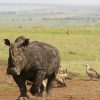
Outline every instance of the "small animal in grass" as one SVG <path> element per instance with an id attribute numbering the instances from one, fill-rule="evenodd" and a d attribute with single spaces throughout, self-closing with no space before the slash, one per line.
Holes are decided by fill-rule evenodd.
<path id="1" fill-rule="evenodd" d="M 100 74 L 98 74 L 96 70 L 89 66 L 89 64 L 86 64 L 86 72 L 88 76 L 89 76 L 92 81 L 93 79 L 94 78 L 99 79 L 100 78 Z"/>

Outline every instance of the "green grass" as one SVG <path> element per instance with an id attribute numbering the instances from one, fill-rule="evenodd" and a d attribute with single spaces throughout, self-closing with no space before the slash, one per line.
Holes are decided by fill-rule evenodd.
<path id="1" fill-rule="evenodd" d="M 18 36 L 22 35 L 30 39 L 30 41 L 36 41 L 34 40 L 45 42 L 50 44 L 58 48 L 60 52 L 61 58 L 61 66 L 64 68 L 68 68 L 69 71 L 77 72 L 80 73 L 80 76 L 83 77 L 86 75 L 85 72 L 85 64 L 89 64 L 92 66 L 100 73 L 100 39 L 100 28 L 80 28 L 47 28 L 39 27 L 36 27 L 32 28 L 25 28 L 19 29 L 15 28 L 9 29 L 1 28 L 0 31 L 0 49 L 1 47 L 0 54 L 0 59 L 3 60 L 7 60 L 8 54 L 8 47 L 5 46 L 4 43 L 3 39 L 5 38 L 9 38 L 11 41 L 12 43 Z M 68 31 L 70 32 L 70 34 L 69 36 L 65 33 Z"/>

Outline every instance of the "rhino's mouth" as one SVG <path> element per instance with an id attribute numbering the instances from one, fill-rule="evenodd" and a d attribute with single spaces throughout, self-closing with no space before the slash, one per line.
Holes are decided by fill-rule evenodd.
<path id="1" fill-rule="evenodd" d="M 20 69 L 18 67 L 14 67 L 14 68 L 7 69 L 7 74 L 10 75 L 20 75 Z"/>

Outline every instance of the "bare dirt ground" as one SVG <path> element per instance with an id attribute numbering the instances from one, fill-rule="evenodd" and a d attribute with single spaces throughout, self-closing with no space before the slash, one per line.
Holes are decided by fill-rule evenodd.
<path id="1" fill-rule="evenodd" d="M 53 88 L 51 92 L 51 96 L 47 97 L 45 92 L 44 91 L 44 96 L 42 97 L 35 97 L 30 94 L 29 89 L 28 90 L 28 94 L 30 98 L 30 100 L 100 100 L 100 80 L 96 80 L 92 81 L 85 79 L 80 80 L 78 79 L 74 79 L 72 80 L 68 80 L 67 83 L 66 81 L 67 87 L 59 88 Z M 1 63 L 0 61 L 0 100 L 16 100 L 16 99 L 19 95 L 19 90 L 18 88 L 14 82 L 11 76 L 7 76 L 6 73 L 7 62 L 2 61 Z M 12 85 L 9 83 L 12 82 Z M 5 86 L 7 87 L 4 87 Z"/>

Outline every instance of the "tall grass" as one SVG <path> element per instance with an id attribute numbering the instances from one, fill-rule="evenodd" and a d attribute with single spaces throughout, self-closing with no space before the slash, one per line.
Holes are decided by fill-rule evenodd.
<path id="1" fill-rule="evenodd" d="M 57 47 L 60 52 L 61 58 L 61 66 L 64 68 L 68 68 L 68 70 L 80 73 L 80 74 L 83 78 L 86 74 L 85 73 L 85 64 L 89 64 L 92 66 L 100 73 L 100 39 L 99 40 L 100 34 L 100 28 L 66 28 L 47 28 L 39 27 L 36 27 L 32 28 L 25 28 L 20 29 L 14 28 L 10 29 L 4 28 L 0 29 L 0 48 L 0 59 L 3 60 L 7 60 L 8 54 L 8 47 L 5 46 L 4 43 L 3 39 L 6 38 L 10 39 L 12 43 L 16 38 L 17 37 L 21 35 L 26 37 L 30 39 L 30 41 L 36 41 L 34 40 L 45 42 L 50 44 L 56 47 Z M 69 35 L 68 36 L 67 31 L 69 31 Z"/>

